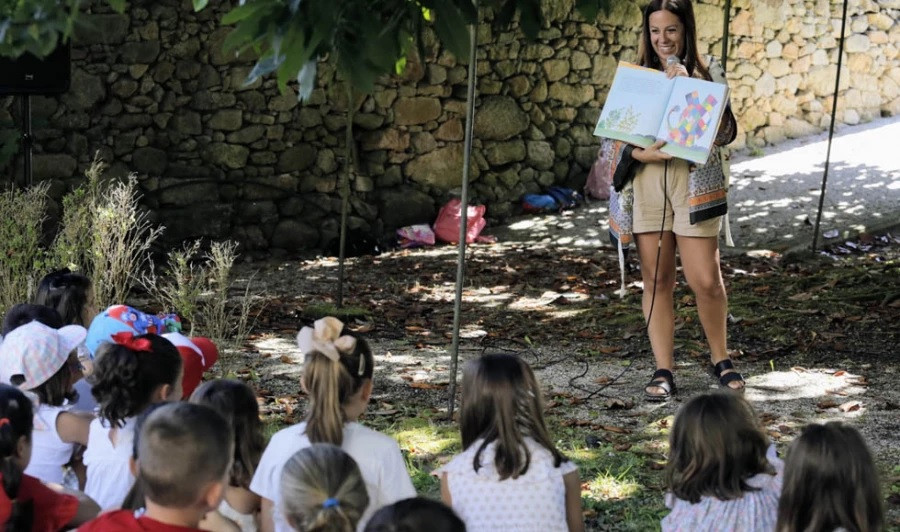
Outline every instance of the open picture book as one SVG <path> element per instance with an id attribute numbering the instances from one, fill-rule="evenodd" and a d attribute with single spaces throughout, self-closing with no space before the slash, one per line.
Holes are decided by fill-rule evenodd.
<path id="1" fill-rule="evenodd" d="M 664 72 L 625 62 L 620 62 L 593 135 L 619 140 L 645 148 L 660 140 L 667 142 L 660 150 L 675 157 L 701 164 L 705 163 L 712 148 L 722 115 L 727 103 L 728 89 L 726 85 L 688 77 L 678 76 L 668 80 Z"/>

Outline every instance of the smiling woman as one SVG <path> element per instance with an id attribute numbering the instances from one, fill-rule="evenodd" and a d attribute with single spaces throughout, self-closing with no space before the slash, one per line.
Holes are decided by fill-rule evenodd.
<path id="1" fill-rule="evenodd" d="M 630 231 L 617 231 L 621 243 L 628 243 L 633 233 L 639 254 L 644 287 L 642 305 L 657 369 L 644 389 L 647 400 L 666 400 L 676 393 L 674 374 L 674 332 L 673 295 L 676 271 L 676 249 L 678 249 L 686 280 L 696 295 L 698 314 L 709 345 L 711 361 L 720 386 L 738 390 L 743 390 L 743 378 L 735 370 L 726 350 L 727 297 L 719 265 L 718 237 L 723 215 L 727 213 L 726 182 L 719 151 L 715 149 L 706 164 L 697 166 L 661 151 L 664 140 L 650 146 L 625 148 L 622 158 L 629 157 L 639 163 L 632 182 L 617 186 L 611 197 L 610 222 L 610 227 L 630 227 Z M 644 8 L 640 56 L 641 66 L 665 72 L 667 77 L 684 76 L 714 81 L 707 66 L 698 54 L 695 19 L 691 0 L 653 0 Z M 736 136 L 737 124 L 728 104 L 713 142 L 717 147 L 729 144 Z M 716 81 L 724 83 L 724 75 Z"/>

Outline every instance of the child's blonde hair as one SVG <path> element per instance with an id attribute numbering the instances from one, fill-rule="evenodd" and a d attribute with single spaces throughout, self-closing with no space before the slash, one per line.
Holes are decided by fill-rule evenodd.
<path id="1" fill-rule="evenodd" d="M 300 450 L 291 457 L 283 468 L 281 479 L 281 490 L 285 517 L 294 529 L 303 532 L 321 531 L 336 532 L 353 532 L 370 502 L 364 480 L 356 462 L 345 452 L 335 445 L 320 443 Z"/>
<path id="2" fill-rule="evenodd" d="M 526 473 L 530 464 L 531 456 L 523 438 L 529 437 L 549 451 L 554 456 L 554 467 L 568 460 L 554 445 L 544 420 L 541 393 L 534 374 L 529 365 L 518 357 L 505 354 L 488 354 L 468 362 L 463 369 L 462 398 L 460 413 L 460 428 L 463 446 L 467 448 L 479 440 L 483 440 L 474 458 L 473 466 L 476 471 L 480 468 L 481 454 L 488 445 L 496 441 L 495 466 L 501 479 L 514 478 Z"/>
<path id="3" fill-rule="evenodd" d="M 666 472 L 667 485 L 674 495 L 680 499 L 695 503 L 699 502 L 702 496 L 713 496 L 721 500 L 739 499 L 745 492 L 757 490 L 746 482 L 751 477 L 761 473 L 775 474 L 775 470 L 766 457 L 769 441 L 762 429 L 750 404 L 741 396 L 733 392 L 714 392 L 693 397 L 678 412 L 669 438 L 670 456 Z"/>
<path id="4" fill-rule="evenodd" d="M 304 327 L 297 336 L 298 345 L 305 356 L 303 371 L 303 384 L 309 396 L 309 404 L 306 422 L 306 434 L 311 442 L 341 445 L 343 441 L 343 427 L 345 420 L 343 405 L 358 392 L 366 380 L 371 380 L 373 373 L 373 357 L 367 342 L 346 329 L 341 321 L 330 316 L 316 321 L 314 327 Z"/>
<path id="5" fill-rule="evenodd" d="M 816 424 L 808 425 L 792 444 L 786 459 L 783 488 L 779 503 L 778 520 L 776 528 L 777 532 L 803 532 L 809 530 L 844 530 L 862 532 L 881 531 L 885 523 L 877 471 L 871 454 L 862 437 L 854 427 L 837 422 L 830 422 L 824 425 Z"/>

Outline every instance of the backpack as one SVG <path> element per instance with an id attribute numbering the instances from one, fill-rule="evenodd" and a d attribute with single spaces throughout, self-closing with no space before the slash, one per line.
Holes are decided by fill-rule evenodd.
<path id="1" fill-rule="evenodd" d="M 558 186 L 549 188 L 548 193 L 556 201 L 559 206 L 560 210 L 572 209 L 578 205 L 583 200 L 582 196 L 572 189 Z"/>
<path id="2" fill-rule="evenodd" d="M 544 213 L 556 211 L 559 207 L 555 198 L 549 194 L 526 194 L 522 200 L 522 207 L 524 212 L 529 213 Z"/>

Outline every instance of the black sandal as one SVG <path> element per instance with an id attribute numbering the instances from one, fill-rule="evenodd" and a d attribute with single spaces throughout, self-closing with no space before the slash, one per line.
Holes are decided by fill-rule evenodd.
<path id="1" fill-rule="evenodd" d="M 746 384 L 742 375 L 736 371 L 732 359 L 726 358 L 713 366 L 713 375 L 717 378 L 721 388 L 726 388 L 731 391 L 742 393 L 744 391 Z M 729 383 L 740 381 L 742 385 L 740 387 L 736 388 L 729 386 Z M 734 370 L 729 373 L 723 374 L 724 372 L 730 370 Z"/>
<path id="2" fill-rule="evenodd" d="M 665 369 L 656 370 L 651 379 L 645 386 L 645 399 L 649 401 L 665 402 L 671 399 L 677 392 L 677 388 L 675 384 L 673 373 L 669 370 Z M 661 394 L 650 393 L 647 389 L 651 387 L 660 388 L 665 392 Z"/>

